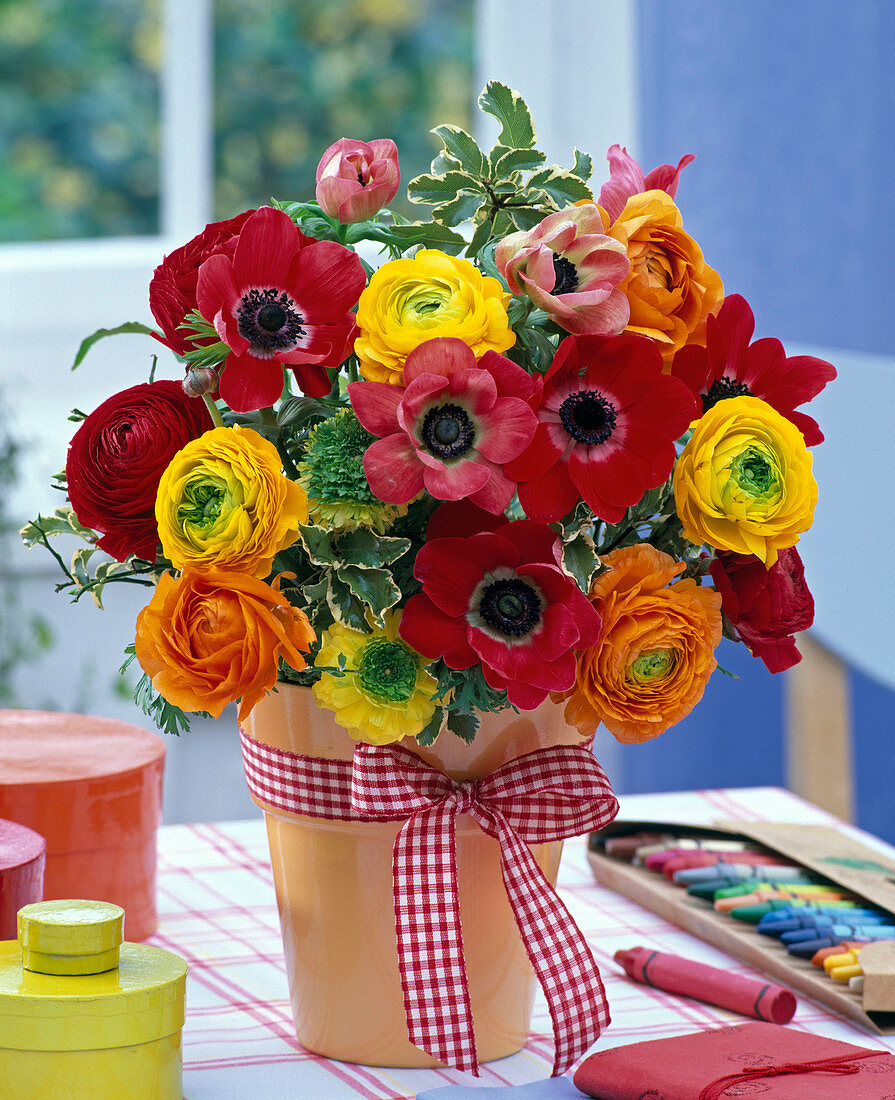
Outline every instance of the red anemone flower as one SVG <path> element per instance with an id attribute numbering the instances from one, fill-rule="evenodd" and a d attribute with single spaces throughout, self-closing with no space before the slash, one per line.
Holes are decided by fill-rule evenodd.
<path id="1" fill-rule="evenodd" d="M 284 212 L 271 208 L 260 208 L 243 224 L 232 258 L 221 253 L 208 258 L 199 270 L 197 290 L 198 311 L 214 325 L 222 341 L 231 349 L 224 366 L 219 388 L 221 397 L 235 412 L 246 412 L 273 405 L 283 392 L 283 365 L 292 369 L 303 392 L 319 398 L 329 393 L 332 383 L 325 369 L 337 367 L 352 350 L 355 328 L 354 316 L 350 311 L 367 282 L 359 256 L 335 242 L 318 241 L 303 234 Z"/>
<path id="2" fill-rule="evenodd" d="M 679 381 L 662 373 L 662 358 L 653 341 L 639 335 L 625 334 L 616 337 L 570 336 L 563 341 L 544 380 L 536 413 L 540 424 L 528 449 L 506 468 L 508 475 L 518 481 L 519 500 L 528 518 L 547 523 L 562 519 L 582 497 L 598 517 L 613 524 L 621 520 L 627 507 L 637 503 L 645 491 L 665 482 L 675 462 L 675 443 L 698 413 L 693 393 Z"/>
<path id="3" fill-rule="evenodd" d="M 707 318 L 705 347 L 686 345 L 675 355 L 671 373 L 687 384 L 702 401 L 704 413 L 722 399 L 746 395 L 762 399 L 799 428 L 808 446 L 822 443 L 824 438 L 816 420 L 794 409 L 818 394 L 837 374 L 831 363 L 809 356 L 786 357 L 782 343 L 774 338 L 764 338 L 750 343 L 754 330 L 754 316 L 746 300 L 740 294 L 726 296 L 717 314 Z"/>
<path id="4" fill-rule="evenodd" d="M 535 709 L 551 691 L 567 691 L 575 682 L 576 649 L 583 650 L 597 642 L 601 626 L 600 614 L 560 566 L 561 549 L 558 537 L 546 526 L 521 519 L 469 537 L 436 538 L 425 543 L 418 554 L 413 574 L 422 582 L 423 592 L 411 597 L 402 615 L 400 634 L 409 645 L 428 658 L 442 657 L 450 668 L 467 669 L 481 662 L 484 677 L 495 690 L 506 690 L 511 704 L 524 710 Z"/>
<path id="5" fill-rule="evenodd" d="M 536 386 L 525 370 L 492 350 L 478 360 L 464 340 L 437 337 L 416 347 L 405 360 L 404 386 L 373 381 L 357 381 L 347 387 L 352 405 L 360 423 L 379 439 L 367 448 L 363 465 L 371 490 L 383 501 L 403 505 L 426 489 L 432 497 L 444 500 L 467 499 L 489 511 L 500 514 L 509 504 L 517 486 L 505 474 L 502 465 L 518 457 L 531 441 L 538 423 L 528 403 Z"/>

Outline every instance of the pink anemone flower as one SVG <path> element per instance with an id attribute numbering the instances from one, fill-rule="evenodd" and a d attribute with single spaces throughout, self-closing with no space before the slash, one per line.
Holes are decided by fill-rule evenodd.
<path id="1" fill-rule="evenodd" d="M 681 170 L 695 159 L 694 155 L 688 154 L 681 157 L 676 167 L 667 164 L 659 166 L 645 175 L 637 161 L 628 154 L 626 149 L 616 144 L 610 147 L 607 153 L 610 169 L 610 178 L 601 188 L 598 203 L 608 214 L 612 223 L 619 217 L 629 197 L 651 190 L 665 191 L 671 198 L 675 198 Z"/>
<path id="2" fill-rule="evenodd" d="M 503 465 L 520 455 L 532 440 L 538 422 L 528 403 L 534 391 L 534 381 L 523 369 L 492 350 L 477 361 L 467 343 L 455 338 L 434 338 L 413 349 L 404 365 L 404 386 L 363 380 L 348 385 L 350 401 L 361 425 L 379 438 L 365 452 L 364 469 L 371 489 L 382 501 L 404 505 L 425 489 L 438 500 L 468 499 L 488 511 L 499 514 L 509 505 L 516 485 L 504 472 Z"/>
<path id="3" fill-rule="evenodd" d="M 585 204 L 551 214 L 531 230 L 510 234 L 496 246 L 494 261 L 515 295 L 525 294 L 557 324 L 569 333 L 610 335 L 622 332 L 629 319 L 628 300 L 617 285 L 628 275 L 630 265 L 625 246 L 604 234 L 602 215 L 594 204 Z"/>
<path id="4" fill-rule="evenodd" d="M 576 652 L 597 643 L 602 623 L 599 613 L 560 566 L 561 546 L 558 536 L 547 526 L 522 519 L 472 536 L 429 539 L 418 553 L 413 573 L 423 584 L 423 591 L 410 598 L 401 617 L 400 634 L 408 644 L 428 658 L 442 657 L 450 668 L 461 670 L 480 663 L 487 683 L 496 690 L 506 690 L 511 704 L 526 711 L 539 706 L 551 691 L 566 691 L 575 684 Z"/>
<path id="5" fill-rule="evenodd" d="M 230 352 L 225 362 L 219 388 L 220 396 L 235 412 L 248 412 L 275 404 L 284 387 L 283 365 L 292 369 L 303 392 L 315 397 L 327 396 L 332 386 L 325 369 L 339 366 L 352 350 L 356 326 L 352 310 L 367 282 L 360 258 L 353 251 L 331 241 L 319 241 L 303 234 L 283 211 L 265 207 L 256 211 L 241 228 L 233 255 L 213 254 L 202 264 L 198 274 L 197 301 L 200 314 L 212 323 Z"/>

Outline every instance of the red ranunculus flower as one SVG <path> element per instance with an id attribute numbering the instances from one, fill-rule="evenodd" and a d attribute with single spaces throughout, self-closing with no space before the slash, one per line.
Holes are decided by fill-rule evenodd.
<path id="1" fill-rule="evenodd" d="M 186 396 L 180 382 L 165 380 L 136 385 L 109 398 L 84 420 L 69 445 L 66 467 L 68 495 L 80 523 L 103 534 L 97 545 L 120 562 L 132 554 L 147 561 L 155 561 L 158 542 L 155 505 L 158 481 L 176 452 L 214 426 L 203 400 Z"/>
<path id="2" fill-rule="evenodd" d="M 754 657 L 761 658 L 771 673 L 781 672 L 802 660 L 792 635 L 811 627 L 814 616 L 814 600 L 805 582 L 802 560 L 794 547 L 780 551 L 777 562 L 769 569 L 757 558 L 719 550 L 709 569 L 715 585 L 722 598 L 722 610 Z"/>
<path id="3" fill-rule="evenodd" d="M 356 325 L 351 311 L 367 281 L 360 258 L 354 252 L 332 241 L 318 241 L 303 234 L 286 214 L 272 208 L 259 208 L 243 226 L 232 258 L 222 254 L 211 256 L 200 268 L 197 290 L 199 310 L 231 350 L 224 365 L 219 388 L 221 398 L 236 412 L 247 412 L 275 404 L 284 386 L 283 364 L 292 369 L 303 392 L 318 397 L 328 395 L 332 383 L 325 369 L 339 366 L 351 351 Z"/>
<path id="4" fill-rule="evenodd" d="M 400 634 L 410 646 L 429 658 L 443 657 L 450 668 L 465 669 L 481 662 L 485 679 L 494 689 L 507 691 L 510 703 L 524 710 L 536 708 L 551 691 L 565 691 L 575 683 L 575 649 L 583 649 L 597 642 L 601 624 L 599 613 L 560 566 L 561 549 L 558 537 L 545 525 L 522 520 L 467 537 L 436 538 L 424 544 L 417 557 L 413 574 L 423 583 L 423 592 L 411 597 L 402 615 Z"/>
<path id="5" fill-rule="evenodd" d="M 196 294 L 199 267 L 212 255 L 219 254 L 232 257 L 241 227 L 255 211 L 250 209 L 233 218 L 207 225 L 203 231 L 186 244 L 165 257 L 154 273 L 149 290 L 150 308 L 165 336 L 153 335 L 178 355 L 183 357 L 191 348 L 213 341 L 200 339 L 194 344 L 179 327 L 187 314 L 198 309 Z"/>
<path id="6" fill-rule="evenodd" d="M 435 498 L 445 500 L 467 499 L 494 513 L 502 513 L 513 497 L 516 484 L 504 474 L 503 465 L 521 454 L 533 437 L 538 422 L 527 402 L 536 388 L 528 372 L 492 350 L 478 360 L 464 340 L 436 337 L 411 350 L 404 365 L 404 385 L 370 381 L 354 382 L 348 388 L 352 406 L 361 424 L 379 439 L 367 448 L 363 466 L 371 489 L 384 502 L 404 505 L 425 489 Z"/>
<path id="7" fill-rule="evenodd" d="M 683 383 L 662 373 L 662 358 L 654 343 L 645 337 L 626 334 L 614 337 L 570 336 L 561 343 L 544 381 L 536 411 L 539 424 L 532 443 L 520 457 L 507 465 L 507 474 L 518 482 L 519 500 L 528 518 L 552 523 L 568 513 L 581 496 L 599 518 L 611 523 L 619 523 L 626 509 L 638 501 L 646 490 L 660 485 L 670 475 L 675 459 L 675 443 L 698 413 L 694 396 Z"/>
<path id="8" fill-rule="evenodd" d="M 762 399 L 799 428 L 808 446 L 821 443 L 824 437 L 815 420 L 794 409 L 818 394 L 837 374 L 831 363 L 809 356 L 786 357 L 782 343 L 773 337 L 750 342 L 754 329 L 754 318 L 751 308 L 742 296 L 735 294 L 726 297 L 717 314 L 707 317 L 706 346 L 686 345 L 674 356 L 671 374 L 683 380 L 701 399 L 704 413 L 724 398 L 749 395 Z"/>

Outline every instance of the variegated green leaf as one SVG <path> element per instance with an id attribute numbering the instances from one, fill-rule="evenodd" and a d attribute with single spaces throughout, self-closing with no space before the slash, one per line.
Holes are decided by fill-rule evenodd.
<path id="1" fill-rule="evenodd" d="M 458 160 L 462 169 L 480 178 L 484 173 L 486 165 L 486 159 L 474 138 L 460 127 L 450 124 L 441 124 L 430 131 L 441 139 L 449 156 Z"/>
<path id="2" fill-rule="evenodd" d="M 589 180 L 592 174 L 593 168 L 592 157 L 588 154 L 582 152 L 576 148 L 574 151 L 575 162 L 570 172 L 583 181 Z"/>
<path id="3" fill-rule="evenodd" d="M 350 589 L 351 593 L 369 607 L 378 626 L 384 625 L 384 612 L 397 604 L 401 597 L 401 592 L 387 569 L 377 568 L 366 569 L 352 565 L 339 567 L 337 575 L 338 581 L 343 583 Z"/>
<path id="4" fill-rule="evenodd" d="M 582 531 L 577 537 L 563 546 L 562 561 L 563 567 L 575 580 L 578 587 L 585 593 L 589 591 L 591 580 L 600 563 L 592 538 Z"/>
<path id="5" fill-rule="evenodd" d="M 530 112 L 520 94 L 499 82 L 492 81 L 487 84 L 477 101 L 480 109 L 496 118 L 501 123 L 501 130 L 498 141 L 507 148 L 528 149 L 534 147 L 536 135 Z"/>
<path id="6" fill-rule="evenodd" d="M 430 167 L 430 172 L 434 175 L 443 175 L 450 171 L 463 171 L 463 164 L 455 157 L 450 155 L 444 148 L 435 157 L 431 162 Z"/>
<path id="7" fill-rule="evenodd" d="M 504 152 L 495 160 L 493 151 L 491 157 L 491 170 L 493 179 L 502 179 L 515 172 L 528 171 L 535 171 L 544 163 L 545 154 L 539 150 L 533 149 L 511 149 Z"/>
<path id="8" fill-rule="evenodd" d="M 369 625 L 366 620 L 364 604 L 356 597 L 347 584 L 333 574 L 329 580 L 326 600 L 335 620 L 352 629 L 363 632 L 369 632 Z"/>
<path id="9" fill-rule="evenodd" d="M 446 226 L 454 226 L 472 218 L 479 208 L 486 201 L 482 194 L 464 191 L 459 193 L 451 200 L 433 208 L 432 213 L 433 219 Z"/>
<path id="10" fill-rule="evenodd" d="M 536 187 L 546 192 L 559 208 L 564 208 L 580 200 L 593 198 L 590 187 L 580 178 L 556 166 L 550 166 L 535 173 L 529 180 L 529 188 Z"/>
<path id="11" fill-rule="evenodd" d="M 532 207 L 526 206 L 527 207 L 510 208 L 510 215 L 515 226 L 519 230 L 528 230 L 539 224 L 543 220 L 548 211 L 533 209 Z"/>
<path id="12" fill-rule="evenodd" d="M 482 191 L 482 184 L 467 172 L 450 171 L 443 175 L 421 175 L 410 181 L 408 188 L 408 197 L 412 202 L 420 204 L 439 205 L 452 199 L 461 191 Z"/>
<path id="13" fill-rule="evenodd" d="M 411 543 L 409 539 L 379 535 L 367 528 L 359 528 L 340 536 L 337 543 L 339 559 L 345 563 L 368 568 L 379 567 L 390 564 L 409 550 Z"/>

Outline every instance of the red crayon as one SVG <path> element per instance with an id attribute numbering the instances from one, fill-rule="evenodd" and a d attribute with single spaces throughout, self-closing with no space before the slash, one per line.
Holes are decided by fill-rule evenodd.
<path id="1" fill-rule="evenodd" d="M 629 978 L 664 990 L 671 993 L 690 997 L 719 1007 L 777 1024 L 787 1024 L 792 1018 L 798 1005 L 793 992 L 775 984 L 741 976 L 734 973 L 671 954 L 663 953 L 642 947 L 616 951 L 613 959 L 620 964 Z"/>
<path id="2" fill-rule="evenodd" d="M 721 851 L 709 849 L 684 849 L 670 848 L 663 851 L 650 853 L 643 860 L 644 866 L 651 870 L 661 871 L 670 860 L 693 860 L 693 863 L 680 863 L 676 869 L 681 869 L 685 866 L 701 866 L 723 859 L 739 862 L 760 863 L 779 862 L 779 857 L 772 857 L 770 854 L 747 849 L 734 851 L 728 850 Z"/>

